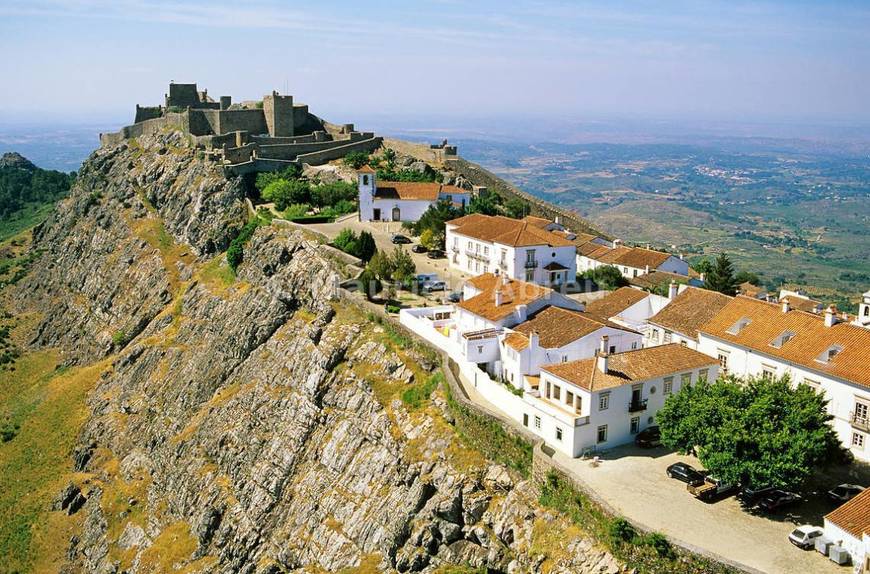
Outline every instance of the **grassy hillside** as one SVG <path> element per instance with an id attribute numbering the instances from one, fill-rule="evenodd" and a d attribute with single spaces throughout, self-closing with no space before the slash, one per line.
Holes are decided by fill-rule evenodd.
<path id="1" fill-rule="evenodd" d="M 75 177 L 74 173 L 68 174 L 57 171 L 40 169 L 18 154 L 10 153 L 4 155 L 0 161 L 0 242 L 31 227 L 46 217 L 56 201 L 66 196 Z"/>

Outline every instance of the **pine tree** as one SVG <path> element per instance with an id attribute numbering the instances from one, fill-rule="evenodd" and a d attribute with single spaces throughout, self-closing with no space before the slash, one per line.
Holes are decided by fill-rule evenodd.
<path id="1" fill-rule="evenodd" d="M 726 254 L 722 253 L 716 259 L 710 271 L 705 278 L 705 284 L 706 288 L 720 292 L 724 294 L 732 296 L 736 294 L 737 290 L 737 283 L 732 262 Z"/>

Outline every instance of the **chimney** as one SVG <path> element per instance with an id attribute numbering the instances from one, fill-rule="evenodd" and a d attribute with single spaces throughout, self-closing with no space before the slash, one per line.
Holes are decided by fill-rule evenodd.
<path id="1" fill-rule="evenodd" d="M 503 295 L 500 289 L 496 289 L 494 293 L 494 298 L 495 306 L 498 307 L 502 305 L 503 301 Z"/>
<path id="2" fill-rule="evenodd" d="M 676 297 L 678 293 L 678 286 L 675 281 L 672 280 L 669 285 L 668 294 L 668 299 L 673 301 Z"/>
<path id="3" fill-rule="evenodd" d="M 529 349 L 535 349 L 539 347 L 539 336 L 537 331 L 532 331 L 529 335 Z"/>
<path id="4" fill-rule="evenodd" d="M 606 374 L 608 371 L 608 336 L 604 335 L 601 339 L 599 351 L 598 350 L 596 361 L 596 366 L 601 372 Z"/>
<path id="5" fill-rule="evenodd" d="M 838 322 L 837 314 L 837 310 L 835 306 L 831 305 L 824 311 L 824 323 L 826 327 L 831 327 Z"/>
<path id="6" fill-rule="evenodd" d="M 517 305 L 515 310 L 518 318 L 518 322 L 524 322 L 527 318 L 527 305 L 523 304 L 521 305 Z"/>
<path id="7" fill-rule="evenodd" d="M 649 265 L 645 265 L 645 274 L 649 274 L 650 272 L 650 270 Z"/>
<path id="8" fill-rule="evenodd" d="M 510 281 L 510 279 L 506 273 L 501 276 L 501 284 L 504 285 L 508 285 Z"/>
<path id="9" fill-rule="evenodd" d="M 782 312 L 784 313 L 788 313 L 791 309 L 789 299 L 786 297 L 781 300 L 781 304 Z"/>

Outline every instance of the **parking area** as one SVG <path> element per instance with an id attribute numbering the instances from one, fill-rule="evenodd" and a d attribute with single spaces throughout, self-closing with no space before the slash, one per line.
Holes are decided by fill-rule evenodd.
<path id="1" fill-rule="evenodd" d="M 789 543 L 787 536 L 797 525 L 806 524 L 823 525 L 822 517 L 836 506 L 825 497 L 825 490 L 841 482 L 860 482 L 868 477 L 855 477 L 859 469 L 840 468 L 818 480 L 826 486 L 805 494 L 805 502 L 770 515 L 744 508 L 736 497 L 732 496 L 710 503 L 698 500 L 688 492 L 684 483 L 666 476 L 666 467 L 681 460 L 700 470 L 701 464 L 693 457 L 671 453 L 662 448 L 644 450 L 631 445 L 616 448 L 599 455 L 600 463 L 595 467 L 590 460 L 573 459 L 557 454 L 558 461 L 568 468 L 619 513 L 633 521 L 687 543 L 765 572 L 786 574 L 799 573 L 849 573 L 851 568 L 838 566 L 817 552 L 801 550 Z"/>

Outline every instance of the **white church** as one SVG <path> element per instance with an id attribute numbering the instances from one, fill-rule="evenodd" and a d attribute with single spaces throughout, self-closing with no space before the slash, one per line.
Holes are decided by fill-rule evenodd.
<path id="1" fill-rule="evenodd" d="M 419 220 L 429 207 L 439 201 L 449 201 L 457 207 L 465 207 L 471 199 L 471 192 L 455 186 L 431 182 L 376 182 L 376 171 L 367 165 L 358 170 L 359 216 L 361 221 L 406 222 Z"/>

